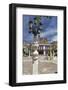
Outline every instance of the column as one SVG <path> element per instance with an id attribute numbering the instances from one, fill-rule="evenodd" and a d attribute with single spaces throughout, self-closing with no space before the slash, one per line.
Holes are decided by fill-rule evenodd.
<path id="1" fill-rule="evenodd" d="M 46 55 L 45 48 L 45 46 L 43 46 L 43 51 L 44 55 Z"/>
<path id="2" fill-rule="evenodd" d="M 29 51 L 29 58 L 30 56 L 30 49 Z"/>
<path id="3" fill-rule="evenodd" d="M 53 59 L 54 61 L 54 56 L 55 54 L 53 49 L 53 51 Z"/>
<path id="4" fill-rule="evenodd" d="M 49 53 L 48 60 L 50 60 L 50 47 L 49 49 Z"/>
<path id="5" fill-rule="evenodd" d="M 50 45 L 50 59 L 51 61 L 52 59 L 52 51 L 51 50 L 52 50 Z"/>

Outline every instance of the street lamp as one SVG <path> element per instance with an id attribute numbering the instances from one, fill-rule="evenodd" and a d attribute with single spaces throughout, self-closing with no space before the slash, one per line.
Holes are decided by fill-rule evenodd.
<path id="1" fill-rule="evenodd" d="M 29 21 L 29 33 L 31 33 L 32 29 L 33 22 L 31 21 Z"/>
<path id="2" fill-rule="evenodd" d="M 40 33 L 42 29 L 42 23 L 40 22 L 40 18 L 37 19 L 35 16 L 34 20 L 31 21 L 30 19 L 29 24 L 29 33 L 32 33 L 34 37 L 34 41 L 33 45 L 34 49 L 32 56 L 32 61 L 33 59 L 32 63 L 33 61 L 33 74 L 38 74 L 38 51 L 37 51 L 39 44 L 38 45 L 38 40 L 40 36 Z"/>

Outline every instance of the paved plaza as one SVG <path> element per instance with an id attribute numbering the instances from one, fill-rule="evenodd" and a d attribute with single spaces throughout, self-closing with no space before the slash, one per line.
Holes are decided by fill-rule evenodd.
<path id="1" fill-rule="evenodd" d="M 53 60 L 47 60 L 47 57 L 42 55 L 43 56 L 39 56 L 38 61 L 38 74 L 47 74 L 51 73 L 49 74 L 53 73 L 57 73 L 57 58 L 55 56 Z M 30 56 L 31 57 L 27 56 L 29 57 L 23 57 L 23 74 L 26 75 L 31 75 L 33 70 L 33 68 L 32 57 Z"/>

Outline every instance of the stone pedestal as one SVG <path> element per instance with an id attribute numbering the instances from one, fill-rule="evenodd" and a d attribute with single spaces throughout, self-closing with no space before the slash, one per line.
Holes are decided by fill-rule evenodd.
<path id="1" fill-rule="evenodd" d="M 36 49 L 33 53 L 32 57 L 33 63 L 33 74 L 38 74 L 38 51 Z"/>
<path id="2" fill-rule="evenodd" d="M 33 74 L 38 74 L 38 60 L 36 60 L 35 62 L 34 60 L 33 67 Z"/>

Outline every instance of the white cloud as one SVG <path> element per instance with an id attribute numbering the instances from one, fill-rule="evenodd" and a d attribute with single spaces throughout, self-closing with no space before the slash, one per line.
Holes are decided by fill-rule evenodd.
<path id="1" fill-rule="evenodd" d="M 57 35 L 53 37 L 52 40 L 53 41 L 57 41 Z"/>
<path id="2" fill-rule="evenodd" d="M 46 35 L 45 31 L 44 33 L 43 31 L 40 35 L 40 37 L 45 37 Z"/>
<path id="3" fill-rule="evenodd" d="M 45 32 L 41 32 L 40 37 L 48 37 L 49 35 L 53 35 L 58 32 L 57 31 L 56 29 L 51 29 L 47 28 L 49 29 L 45 30 Z"/>

